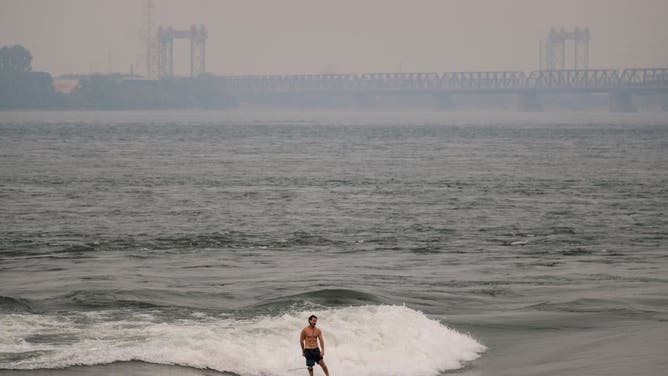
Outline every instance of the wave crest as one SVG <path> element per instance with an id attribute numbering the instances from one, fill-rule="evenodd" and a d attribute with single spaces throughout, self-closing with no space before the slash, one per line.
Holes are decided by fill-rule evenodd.
<path id="1" fill-rule="evenodd" d="M 292 312 L 278 316 L 267 316 L 244 320 L 237 318 L 215 317 L 195 313 L 192 318 L 168 322 L 161 321 L 145 313 L 128 319 L 111 321 L 103 314 L 86 313 L 88 325 L 82 325 L 82 318 L 68 318 L 39 315 L 15 315 L 0 319 L 0 331 L 6 332 L 10 343 L 20 343 L 21 348 L 5 349 L 7 353 L 35 353 L 35 357 L 2 363 L 2 368 L 16 369 L 61 368 L 73 365 L 91 365 L 135 360 L 161 364 L 172 364 L 231 372 L 241 375 L 292 375 L 295 368 L 305 367 L 298 343 L 299 332 L 307 323 L 308 316 L 313 313 L 319 316 L 326 343 L 326 360 L 331 370 L 337 374 L 365 376 L 383 374 L 402 376 L 435 375 L 442 371 L 460 368 L 467 362 L 477 358 L 487 349 L 468 335 L 457 332 L 415 310 L 402 306 L 379 305 L 329 309 L 316 312 Z M 21 339 L 47 330 L 56 335 L 66 336 L 69 340 L 62 343 L 26 342 Z"/>
<path id="2" fill-rule="evenodd" d="M 253 306 L 253 308 L 257 308 L 268 307 L 274 310 L 281 307 L 297 307 L 301 306 L 308 307 L 355 306 L 374 304 L 381 304 L 382 300 L 375 295 L 360 291 L 348 289 L 321 289 L 282 297 L 268 301 L 262 304 Z"/>
<path id="3" fill-rule="evenodd" d="M 30 302 L 24 299 L 8 297 L 4 296 L 0 296 L 0 312 L 4 313 L 27 312 L 33 312 L 33 308 L 30 303 Z"/>

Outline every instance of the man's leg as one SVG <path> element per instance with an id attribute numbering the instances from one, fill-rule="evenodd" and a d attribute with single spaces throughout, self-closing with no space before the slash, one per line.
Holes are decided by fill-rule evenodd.
<path id="1" fill-rule="evenodd" d="M 321 359 L 318 363 L 321 367 L 326 376 L 329 376 L 328 369 L 323 359 Z"/>
<path id="2" fill-rule="evenodd" d="M 312 376 L 313 376 L 313 367 L 311 366 L 306 367 L 308 368 L 309 375 Z"/>

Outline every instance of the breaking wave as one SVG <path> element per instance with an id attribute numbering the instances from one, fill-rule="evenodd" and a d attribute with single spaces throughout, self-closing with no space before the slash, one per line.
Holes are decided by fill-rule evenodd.
<path id="1" fill-rule="evenodd" d="M 40 369 L 64 368 L 75 365 L 92 365 L 134 360 L 152 363 L 176 365 L 230 372 L 241 375 L 293 375 L 295 369 L 305 367 L 298 343 L 298 335 L 311 312 L 304 311 L 287 313 L 279 316 L 265 316 L 248 319 L 194 313 L 188 318 L 166 321 L 150 313 L 144 312 L 120 319 L 109 312 L 97 311 L 66 316 L 24 314 L 11 314 L 0 317 L 0 332 L 5 333 L 0 340 L 0 369 Z M 326 360 L 331 370 L 337 374 L 358 375 L 435 375 L 442 371 L 460 368 L 466 363 L 479 357 L 486 348 L 470 336 L 456 331 L 418 311 L 402 306 L 376 305 L 326 309 L 317 311 L 324 334 L 326 346 Z"/>

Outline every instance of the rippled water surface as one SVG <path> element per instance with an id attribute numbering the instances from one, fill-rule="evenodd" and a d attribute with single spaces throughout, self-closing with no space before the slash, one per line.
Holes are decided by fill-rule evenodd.
<path id="1" fill-rule="evenodd" d="M 190 366 L 167 368 L 176 374 L 219 371 L 240 375 L 295 375 L 303 367 L 296 338 L 309 313 L 318 312 L 328 345 L 328 362 L 337 375 L 620 375 L 659 375 L 668 373 L 668 209 L 668 113 L 550 113 L 366 113 L 208 112 L 22 113 L 0 112 L 0 333 L 0 370 L 28 369 L 36 375 L 49 369 L 74 374 L 79 370 L 102 375 L 134 369 L 137 374 L 164 374 L 164 367 L 146 371 L 142 363 Z M 268 356 L 248 361 L 249 348 Z"/>

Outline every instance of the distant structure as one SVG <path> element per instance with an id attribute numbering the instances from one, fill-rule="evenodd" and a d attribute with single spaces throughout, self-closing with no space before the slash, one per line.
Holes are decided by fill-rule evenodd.
<path id="1" fill-rule="evenodd" d="M 540 70 L 562 70 L 569 69 L 580 70 L 589 68 L 589 50 L 590 32 L 588 28 L 581 29 L 577 27 L 572 33 L 564 30 L 558 31 L 552 28 L 544 41 L 541 41 L 540 55 Z M 567 50 L 566 46 L 569 41 L 573 41 L 573 54 L 572 59 L 573 65 L 567 64 Z"/>
<path id="2" fill-rule="evenodd" d="M 142 46 L 144 50 L 145 64 L 145 77 L 149 79 L 167 78 L 174 76 L 174 39 L 190 39 L 190 76 L 194 77 L 205 72 L 205 46 L 208 35 L 208 30 L 202 25 L 198 26 L 192 25 L 188 30 L 176 30 L 171 27 L 160 27 L 156 29 L 154 20 L 155 4 L 154 0 L 143 0 L 142 5 L 142 23 L 141 32 Z"/>
<path id="3" fill-rule="evenodd" d="M 155 5 L 153 0 L 144 0 L 142 4 L 142 17 L 143 21 L 141 31 L 142 44 L 144 48 L 145 66 L 145 78 L 154 79 L 158 77 L 158 42 L 156 36 L 156 31 L 154 25 L 154 18 Z"/>
<path id="4" fill-rule="evenodd" d="M 174 73 L 173 44 L 175 39 L 190 39 L 191 52 L 190 53 L 190 76 L 195 77 L 200 74 L 205 72 L 205 45 L 208 34 L 207 28 L 202 25 L 198 27 L 193 24 L 189 30 L 175 30 L 170 26 L 166 28 L 160 27 L 158 30 L 159 54 L 158 63 L 158 73 L 160 78 L 174 77 Z"/>
<path id="5" fill-rule="evenodd" d="M 76 90 L 78 86 L 80 81 L 76 78 L 58 77 L 54 77 L 53 80 L 52 85 L 55 91 L 59 93 L 63 93 L 67 94 L 71 93 Z"/>

